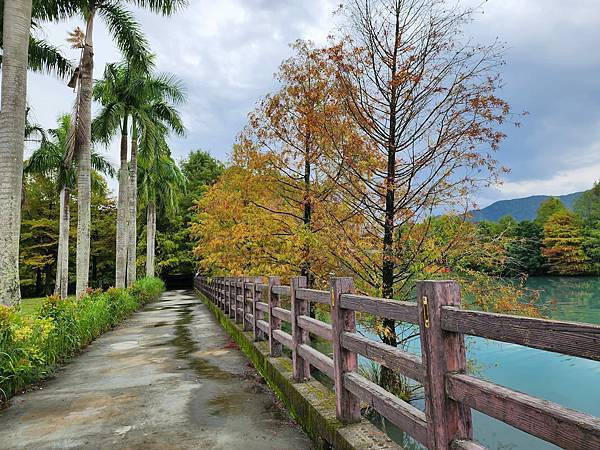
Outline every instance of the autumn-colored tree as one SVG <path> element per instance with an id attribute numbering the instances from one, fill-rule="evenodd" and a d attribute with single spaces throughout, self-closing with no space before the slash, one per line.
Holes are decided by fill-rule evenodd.
<path id="1" fill-rule="evenodd" d="M 250 114 L 248 125 L 242 134 L 233 156 L 233 164 L 246 168 L 261 177 L 278 196 L 278 205 L 264 203 L 261 199 L 251 201 L 253 205 L 264 210 L 286 226 L 280 231 L 290 238 L 298 254 L 292 256 L 288 262 L 298 261 L 297 272 L 307 277 L 309 286 L 315 286 L 317 272 L 322 272 L 322 268 L 314 268 L 320 260 L 322 250 L 313 246 L 321 234 L 328 234 L 333 223 L 328 217 L 337 213 L 330 200 L 336 195 L 336 174 L 338 167 L 332 147 L 332 135 L 338 145 L 343 141 L 347 150 L 350 136 L 355 135 L 339 97 L 334 75 L 334 66 L 324 55 L 323 51 L 315 48 L 310 42 L 297 41 L 292 47 L 296 54 L 283 62 L 276 77 L 282 87 L 278 91 L 265 97 L 255 111 Z"/>
<path id="2" fill-rule="evenodd" d="M 387 298 L 406 298 L 418 272 L 411 269 L 421 253 L 426 239 L 414 243 L 409 247 L 402 245 L 418 226 L 437 211 L 468 208 L 468 193 L 478 186 L 496 181 L 500 170 L 491 154 L 498 147 L 505 135 L 497 129 L 510 115 L 510 106 L 495 94 L 501 82 L 497 71 L 502 62 L 502 48 L 496 43 L 489 45 L 473 45 L 462 33 L 462 26 L 472 18 L 473 10 L 449 9 L 439 0 L 347 0 L 341 8 L 347 19 L 347 35 L 327 52 L 335 64 L 338 85 L 346 106 L 370 151 L 344 159 L 343 179 L 352 189 L 344 190 L 344 200 L 363 217 L 362 244 L 336 247 L 336 255 L 366 282 L 364 288 Z M 395 320 L 385 319 L 382 337 L 387 344 L 396 346 Z"/>
<path id="3" fill-rule="evenodd" d="M 566 210 L 557 212 L 549 217 L 544 227 L 543 254 L 546 258 L 549 272 L 561 275 L 574 275 L 585 273 L 589 268 L 589 261 L 583 249 L 583 236 L 581 224 L 578 218 L 572 213 Z"/>

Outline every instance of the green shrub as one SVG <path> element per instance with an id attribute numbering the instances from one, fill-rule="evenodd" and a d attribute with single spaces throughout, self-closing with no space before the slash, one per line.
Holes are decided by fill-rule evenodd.
<path id="1" fill-rule="evenodd" d="M 47 297 L 43 302 L 37 315 L 21 316 L 16 308 L 10 308 L 0 305 L 0 404 L 28 385 L 47 377 L 56 365 L 71 357 L 101 334 L 117 324 L 145 304 L 158 298 L 164 290 L 164 283 L 156 278 L 143 278 L 127 289 L 110 288 L 105 293 L 100 290 L 90 290 L 80 299 L 68 298 L 63 300 L 55 296 Z"/>

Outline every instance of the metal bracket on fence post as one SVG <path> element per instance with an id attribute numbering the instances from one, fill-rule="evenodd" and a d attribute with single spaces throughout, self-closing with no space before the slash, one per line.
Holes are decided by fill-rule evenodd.
<path id="1" fill-rule="evenodd" d="M 330 289 L 332 301 L 332 308 L 331 312 L 332 320 L 332 339 L 334 370 L 334 377 L 336 401 L 336 415 L 339 420 L 348 423 L 361 421 L 360 406 L 360 402 L 357 397 L 344 387 L 344 377 L 345 373 L 357 370 L 357 354 L 342 347 L 341 342 L 341 335 L 345 332 L 355 332 L 356 328 L 355 321 L 355 314 L 353 310 L 348 310 L 341 307 L 340 300 L 341 294 L 354 293 L 354 287 L 352 278 L 344 277 L 332 277 L 330 280 Z"/>
<path id="2" fill-rule="evenodd" d="M 298 326 L 297 320 L 299 315 L 308 315 L 309 312 L 308 301 L 296 298 L 296 289 L 301 288 L 306 288 L 307 284 L 307 278 L 303 276 L 291 278 L 290 288 L 290 292 L 292 336 L 292 350 L 293 376 L 295 381 L 300 382 L 310 378 L 310 364 L 298 355 L 297 349 L 298 345 L 305 344 L 309 344 L 309 333 Z"/>
<path id="3" fill-rule="evenodd" d="M 460 307 L 460 286 L 454 281 L 418 281 L 417 286 L 417 293 L 420 327 L 422 361 L 426 371 L 424 386 L 425 392 L 425 410 L 428 427 L 428 448 L 432 450 L 447 450 L 454 439 L 472 439 L 473 432 L 471 412 L 470 408 L 451 399 L 446 395 L 445 384 L 445 375 L 449 372 L 464 372 L 466 368 L 466 355 L 463 335 L 459 333 L 452 333 L 441 330 L 441 306 L 455 306 Z"/>
<path id="4" fill-rule="evenodd" d="M 268 277 L 268 300 L 269 322 L 269 344 L 270 356 L 275 357 L 281 356 L 282 352 L 282 344 L 273 337 L 273 331 L 281 328 L 281 320 L 272 314 L 272 308 L 280 306 L 280 298 L 279 294 L 276 294 L 272 291 L 274 286 L 280 285 L 280 277 Z"/>

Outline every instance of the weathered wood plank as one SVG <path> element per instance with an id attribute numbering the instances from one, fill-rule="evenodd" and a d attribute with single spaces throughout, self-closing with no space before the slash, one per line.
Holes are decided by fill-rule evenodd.
<path id="1" fill-rule="evenodd" d="M 281 320 L 273 314 L 273 308 L 280 307 L 280 298 L 279 294 L 275 293 L 273 288 L 280 284 L 280 278 L 272 276 L 268 278 L 268 283 L 269 287 L 267 291 L 268 298 L 269 326 L 269 348 L 271 357 L 277 357 L 282 355 L 282 345 L 273 336 L 273 331 L 281 328 Z"/>
<path id="2" fill-rule="evenodd" d="M 332 379 L 334 378 L 334 365 L 332 359 L 309 346 L 305 344 L 300 344 L 302 345 L 298 345 L 297 350 L 301 357 L 308 361 L 311 365 L 315 367 L 320 371 Z"/>
<path id="3" fill-rule="evenodd" d="M 260 311 L 267 312 L 268 312 L 269 308 L 268 309 L 268 304 L 263 302 L 257 301 L 256 304 L 256 309 Z"/>
<path id="4" fill-rule="evenodd" d="M 418 304 L 422 359 L 426 374 L 423 384 L 425 393 L 425 407 L 426 417 L 429 428 L 427 447 L 431 450 L 447 450 L 453 440 L 458 439 L 472 440 L 473 433 L 471 410 L 460 403 L 454 401 L 445 394 L 445 375 L 449 372 L 464 372 L 466 368 L 466 354 L 463 334 L 444 332 L 441 327 L 441 312 L 442 306 L 449 305 L 455 306 L 460 304 L 460 286 L 454 281 L 418 281 L 416 285 Z"/>
<path id="5" fill-rule="evenodd" d="M 332 340 L 332 327 L 331 325 L 305 315 L 303 315 L 298 317 L 298 325 L 309 332 L 330 341 Z"/>
<path id="6" fill-rule="evenodd" d="M 291 317 L 292 337 L 292 353 L 293 377 L 296 382 L 300 382 L 310 378 L 310 363 L 300 356 L 297 350 L 298 345 L 308 345 L 310 342 L 309 332 L 301 327 L 298 322 L 298 318 L 309 313 L 309 301 L 296 298 L 296 289 L 307 287 L 307 277 L 301 276 L 291 278 L 290 291 Z"/>
<path id="7" fill-rule="evenodd" d="M 276 317 L 287 322 L 291 322 L 291 311 L 285 309 L 280 307 L 275 307 L 273 308 L 272 309 L 272 314 Z"/>
<path id="8" fill-rule="evenodd" d="M 487 448 L 475 441 L 469 440 L 454 440 L 450 446 L 451 450 L 487 450 Z"/>
<path id="9" fill-rule="evenodd" d="M 566 449 L 591 450 L 596 450 L 600 448 L 600 418 L 578 412 L 549 401 L 541 399 L 486 381 L 464 374 L 447 374 L 446 379 L 446 390 L 448 395 L 455 400 L 528 433 Z"/>
<path id="10" fill-rule="evenodd" d="M 292 336 L 289 334 L 281 330 L 273 330 L 273 336 L 275 339 L 286 347 L 290 349 L 292 348 Z"/>
<path id="11" fill-rule="evenodd" d="M 346 309 L 350 309 L 356 311 L 366 312 L 377 316 L 411 323 L 418 324 L 418 317 L 417 304 L 412 302 L 407 302 L 380 298 L 349 294 L 344 294 L 341 298 L 341 306 Z"/>
<path id="12" fill-rule="evenodd" d="M 570 355 L 600 361 L 600 325 L 514 316 L 509 315 L 457 309 L 452 307 L 443 307 L 442 312 L 442 326 L 444 330 L 464 333 L 500 341 L 518 344 L 538 349 Z"/>
<path id="13" fill-rule="evenodd" d="M 349 309 L 345 309 L 341 306 L 340 297 L 346 293 L 352 293 L 354 289 L 352 278 L 346 277 L 330 277 L 332 330 L 332 344 L 334 367 L 334 381 L 336 392 L 336 416 L 338 420 L 348 423 L 360 421 L 360 403 L 358 398 L 350 391 L 344 387 L 344 374 L 356 371 L 358 366 L 357 354 L 345 348 L 341 345 L 341 337 L 344 332 L 356 332 L 355 312 Z"/>
<path id="14" fill-rule="evenodd" d="M 354 352 L 362 355 L 382 365 L 398 372 L 416 381 L 423 382 L 425 378 L 425 369 L 419 356 L 385 344 L 380 342 L 377 342 L 357 334 L 344 332 L 341 337 L 341 342 L 343 347 Z"/>
<path id="15" fill-rule="evenodd" d="M 300 288 L 296 290 L 296 294 L 297 298 L 308 301 L 313 302 L 325 304 L 330 305 L 330 293 L 327 291 L 316 290 L 314 289 Z"/>
<path id="16" fill-rule="evenodd" d="M 273 286 L 273 292 L 278 295 L 290 296 L 290 287 L 286 285 L 275 285 L 277 286 Z"/>
<path id="17" fill-rule="evenodd" d="M 263 283 L 256 283 L 256 287 L 257 291 L 263 292 L 267 291 L 268 287 L 268 285 Z"/>
<path id="18" fill-rule="evenodd" d="M 257 320 L 256 323 L 257 327 L 263 332 L 266 334 L 270 333 L 269 332 L 269 323 L 263 320 Z"/>
<path id="19" fill-rule="evenodd" d="M 424 413 L 408 403 L 395 396 L 376 384 L 372 382 L 355 372 L 351 372 L 344 375 L 344 386 L 362 401 L 373 407 L 376 411 L 402 430 L 423 444 L 427 445 L 427 425 Z"/>
<path id="20" fill-rule="evenodd" d="M 246 319 L 248 323 L 253 324 L 254 316 L 253 314 L 249 313 L 246 314 Z"/>

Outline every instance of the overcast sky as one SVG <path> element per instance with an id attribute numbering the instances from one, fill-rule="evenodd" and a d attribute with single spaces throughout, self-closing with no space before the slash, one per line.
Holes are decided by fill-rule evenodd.
<path id="1" fill-rule="evenodd" d="M 527 111 L 531 114 L 522 121 L 522 127 L 507 129 L 508 137 L 497 156 L 500 162 L 512 169 L 501 186 L 481 192 L 477 198 L 481 207 L 497 199 L 542 194 L 560 195 L 589 188 L 600 176 L 600 0 L 489 0 L 466 33 L 485 44 L 498 37 L 509 45 L 502 71 L 505 84 L 502 95 L 518 111 Z M 190 0 L 188 8 L 168 20 L 141 11 L 138 16 L 157 59 L 158 70 L 175 73 L 185 84 L 190 102 L 182 109 L 188 133 L 186 139 L 171 140 L 174 157 L 181 160 L 192 149 L 204 149 L 225 162 L 239 131 L 259 98 L 276 87 L 273 76 L 280 62 L 290 54 L 289 44 L 300 37 L 323 44 L 337 23 L 332 14 L 339 1 L 315 0 Z M 51 77 L 30 74 L 28 99 L 35 120 L 47 128 L 53 127 L 59 114 L 70 111 L 75 94 L 63 83 Z M 104 27 L 100 24 L 95 31 L 95 78 L 101 77 L 105 63 L 119 60 L 119 54 L 112 44 Z M 65 40 L 68 31 L 83 25 L 79 19 L 46 26 L 43 33 L 48 40 L 63 47 L 73 60 L 78 58 L 78 52 L 68 49 Z M 105 151 L 116 162 L 118 153 L 115 147 Z M 481 0 L 463 0 L 473 3 Z"/>

